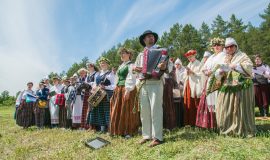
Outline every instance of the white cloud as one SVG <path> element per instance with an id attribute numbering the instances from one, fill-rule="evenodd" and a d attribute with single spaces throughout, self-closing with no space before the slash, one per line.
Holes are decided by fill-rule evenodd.
<path id="1" fill-rule="evenodd" d="M 247 1 L 248 0 L 231 0 L 211 1 L 204 1 L 206 2 L 202 5 L 194 8 L 191 8 L 195 6 L 189 6 L 191 7 L 186 9 L 190 10 L 192 11 L 187 14 L 183 15 L 180 19 L 180 23 L 185 24 L 189 23 L 190 24 L 194 25 L 196 27 L 200 27 L 203 21 L 211 25 L 213 21 L 218 14 L 222 16 L 225 20 L 229 20 L 229 18 L 232 14 L 236 14 L 237 18 L 241 18 L 246 22 L 251 18 L 252 18 L 259 15 L 257 14 L 264 9 L 269 2 L 265 0 L 256 1 L 256 3 Z"/>
<path id="2" fill-rule="evenodd" d="M 39 80 L 52 71 L 58 71 L 60 67 L 56 62 L 58 58 L 57 42 L 53 32 L 53 26 L 49 12 L 53 10 L 53 5 L 48 1 L 40 1 L 30 0 L 26 1 L 14 0 L 2 0 L 0 3 L 0 72 L 0 92 L 7 89 L 13 96 L 18 91 L 25 88 L 28 81 L 33 81 L 36 85 Z"/>
<path id="3" fill-rule="evenodd" d="M 164 15 L 164 12 L 170 11 L 172 9 L 181 1 L 175 0 L 164 0 L 160 1 L 150 0 L 147 1 L 143 0 L 138 0 L 129 8 L 127 13 L 125 13 L 125 15 L 113 33 L 110 37 L 107 42 L 103 47 L 103 48 L 107 49 L 112 46 L 116 44 L 119 39 L 119 38 L 125 31 L 129 29 L 138 27 L 142 27 L 143 24 L 147 24 L 152 20 L 157 18 L 160 16 Z"/>

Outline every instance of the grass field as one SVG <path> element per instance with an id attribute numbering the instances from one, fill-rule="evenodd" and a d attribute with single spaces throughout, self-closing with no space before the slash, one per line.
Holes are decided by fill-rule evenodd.
<path id="1" fill-rule="evenodd" d="M 0 159 L 71 159 L 116 159 L 114 160 L 123 159 L 156 159 L 227 159 L 270 159 L 270 121 L 260 120 L 256 121 L 258 132 L 256 137 L 247 139 L 231 137 L 220 136 L 215 133 L 191 128 L 185 128 L 177 129 L 171 132 L 165 130 L 165 143 L 153 148 L 148 148 L 146 144 L 141 146 L 137 144 L 141 137 L 139 135 L 130 139 L 125 139 L 121 137 L 111 137 L 105 134 L 94 133 L 93 131 L 76 131 L 60 129 L 49 129 L 39 130 L 34 127 L 24 130 L 16 125 L 13 116 L 14 110 L 10 107 L 0 107 Z M 98 150 L 93 150 L 84 146 L 84 141 L 88 139 L 97 137 L 97 136 L 101 137 L 111 142 L 111 144 Z"/>

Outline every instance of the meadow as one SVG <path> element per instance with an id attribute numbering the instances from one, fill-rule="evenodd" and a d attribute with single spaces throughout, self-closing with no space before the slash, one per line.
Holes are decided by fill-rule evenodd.
<path id="1" fill-rule="evenodd" d="M 58 159 L 113 159 L 117 160 L 122 159 L 136 159 L 140 160 L 145 159 L 182 159 L 253 159 L 270 159 L 270 120 L 264 120 L 256 119 L 256 125 L 258 131 L 256 137 L 250 138 L 233 137 L 225 136 L 220 136 L 216 133 L 196 128 L 185 127 L 171 131 L 164 130 L 165 142 L 161 145 L 151 148 L 147 147 L 148 144 L 141 145 L 137 144 L 141 137 L 140 135 L 127 139 L 120 137 L 112 137 L 107 134 L 103 134 L 92 131 L 71 130 L 61 129 L 38 129 L 34 126 L 27 129 L 23 129 L 15 124 L 13 117 L 14 112 L 14 108 L 10 107 L 0 107 L 0 159 Z M 95 150 L 86 147 L 84 143 L 87 139 L 95 138 L 96 137 L 100 137 L 112 142 L 108 146 Z"/>

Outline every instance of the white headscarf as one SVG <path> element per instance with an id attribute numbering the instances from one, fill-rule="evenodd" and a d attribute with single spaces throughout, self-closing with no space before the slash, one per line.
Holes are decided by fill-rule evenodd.
<path id="1" fill-rule="evenodd" d="M 205 51 L 203 57 L 210 57 L 212 55 L 209 51 Z"/>
<path id="2" fill-rule="evenodd" d="M 176 64 L 174 65 L 178 64 L 182 65 L 182 63 L 180 59 L 178 58 L 177 58 L 174 64 Z"/>

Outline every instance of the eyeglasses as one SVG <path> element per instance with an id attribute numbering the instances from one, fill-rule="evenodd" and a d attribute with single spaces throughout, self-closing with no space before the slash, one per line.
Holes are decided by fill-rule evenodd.
<path id="1" fill-rule="evenodd" d="M 213 47 L 220 46 L 222 45 L 220 44 L 214 44 Z"/>
<path id="2" fill-rule="evenodd" d="M 234 47 L 236 45 L 233 45 L 225 47 L 225 49 L 229 49 L 230 47 L 230 49 Z"/>

